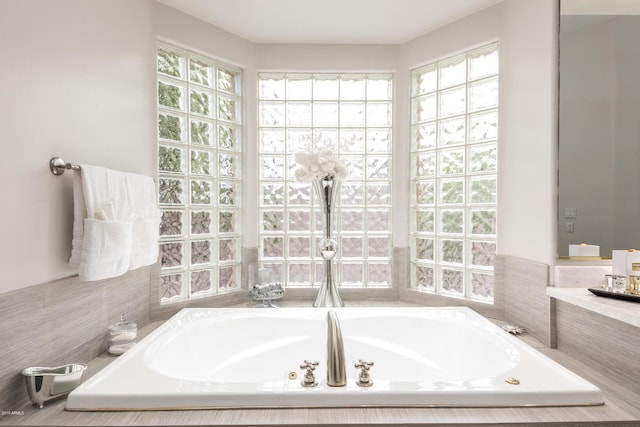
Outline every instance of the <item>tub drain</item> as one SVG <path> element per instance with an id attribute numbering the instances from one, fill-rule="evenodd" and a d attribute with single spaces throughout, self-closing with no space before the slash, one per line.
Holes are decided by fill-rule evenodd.
<path id="1" fill-rule="evenodd" d="M 516 378 L 512 377 L 508 377 L 504 380 L 508 383 L 512 385 L 519 385 L 520 383 L 520 381 Z"/>

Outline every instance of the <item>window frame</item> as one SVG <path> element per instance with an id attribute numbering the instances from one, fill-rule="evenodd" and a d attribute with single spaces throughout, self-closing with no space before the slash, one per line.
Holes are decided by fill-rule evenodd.
<path id="1" fill-rule="evenodd" d="M 340 207 L 337 211 L 333 236 L 339 243 L 339 255 L 334 262 L 341 288 L 372 289 L 393 288 L 392 251 L 392 211 L 391 207 L 393 160 L 393 110 L 394 106 L 393 87 L 395 80 L 393 73 L 372 73 L 258 72 L 258 115 L 257 119 L 258 143 L 258 203 L 259 243 L 258 262 L 274 271 L 276 277 L 290 287 L 307 288 L 319 285 L 325 265 L 315 249 L 321 237 L 320 218 L 311 184 L 296 182 L 293 173 L 295 166 L 294 153 L 307 148 L 325 146 L 309 138 L 307 145 L 291 143 L 288 131 L 294 132 L 307 130 L 318 135 L 327 130 L 336 131 L 334 151 L 346 162 L 361 162 L 362 168 L 352 167 L 354 171 L 365 170 L 377 160 L 386 164 L 386 177 L 379 179 L 369 179 L 366 175 L 347 178 L 342 186 Z M 341 130 L 345 135 L 352 130 L 362 131 L 365 136 L 371 131 L 371 140 L 363 139 L 363 152 L 344 150 L 340 140 Z M 266 149 L 264 133 L 274 129 L 282 130 L 284 149 L 274 154 Z M 343 121 L 342 109 L 350 108 L 364 102 L 364 123 L 347 125 Z M 290 111 L 288 103 L 306 105 L 312 117 L 306 122 L 292 124 L 287 115 Z M 309 237 L 308 256 L 291 257 L 288 242 L 289 237 L 298 238 Z M 280 157 L 281 176 L 273 179 L 263 175 L 264 160 L 272 155 Z M 278 102 L 282 107 L 282 121 L 269 125 L 263 115 L 263 106 Z M 308 224 L 315 224 L 312 230 L 304 229 L 290 230 L 291 213 L 301 213 L 308 212 Z M 364 95 L 344 96 L 342 82 L 362 80 L 365 86 Z M 373 191 L 374 185 L 387 185 L 386 202 L 374 203 L 369 200 L 368 190 Z M 315 113 L 315 108 L 330 108 L 334 106 L 338 124 L 321 121 Z M 361 256 L 345 257 L 345 242 L 355 242 L 359 237 L 362 241 Z M 302 273 L 309 278 L 306 286 L 302 280 L 290 281 L 292 267 L 310 265 L 310 270 Z M 264 86 L 268 80 L 283 81 L 282 95 L 266 95 Z M 289 203 L 291 195 L 290 188 L 302 188 L 309 201 L 299 205 Z M 387 108 L 385 125 L 371 125 L 374 107 Z M 267 233 L 263 222 L 265 214 L 282 215 L 274 221 L 283 227 Z M 386 135 L 386 148 L 375 153 L 374 132 L 383 128 Z M 362 225 L 362 230 L 346 230 L 342 220 L 351 213 Z M 381 230 L 369 226 L 366 215 L 385 217 L 386 227 Z M 346 194 L 362 185 L 361 202 L 349 206 Z M 371 256 L 376 251 L 369 248 L 369 243 L 378 243 L 386 239 L 386 256 Z M 369 96 L 374 90 L 367 89 L 376 82 L 387 82 L 386 95 Z M 266 203 L 266 195 L 274 196 L 265 187 L 270 184 L 279 185 L 278 203 Z M 264 256 L 269 250 L 265 237 L 283 246 L 273 250 L 282 256 Z M 361 281 L 351 280 L 343 273 L 352 267 Z M 289 96 L 289 84 L 303 95 Z M 386 275 L 386 280 L 374 283 L 370 278 Z M 321 86 L 327 91 L 316 93 L 316 88 Z M 309 88 L 304 88 L 306 79 L 311 81 Z"/>
<path id="2" fill-rule="evenodd" d="M 493 42 L 442 58 L 411 70 L 410 133 L 411 185 L 410 218 L 410 289 L 426 293 L 490 304 L 494 303 L 494 262 L 497 248 L 498 128 L 499 42 Z M 471 69 L 469 65 L 488 52 L 494 55 L 495 72 L 474 75 L 479 68 Z M 448 204 L 442 199 L 446 184 L 463 186 L 462 201 Z M 489 89 L 493 103 L 489 105 L 471 105 L 473 90 L 483 86 Z M 460 61 L 464 58 L 464 79 L 453 84 L 447 84 L 445 70 L 451 71 Z M 452 144 L 445 144 L 446 124 L 461 120 L 456 129 L 462 127 L 463 143 L 459 144 L 459 136 L 451 138 Z M 479 129 L 482 114 L 488 114 L 491 133 L 489 138 L 479 139 L 472 129 Z M 444 284 L 447 278 L 461 280 L 461 291 L 448 289 Z M 485 215 L 490 233 L 486 233 L 473 220 Z M 451 218 L 462 217 L 455 229 L 442 221 L 446 214 Z M 442 99 L 452 99 L 454 107 L 447 112 Z M 473 163 L 473 155 L 487 161 L 487 166 Z M 446 245 L 450 246 L 450 253 L 458 253 L 457 258 L 447 258 Z M 481 190 L 487 190 L 486 201 L 479 195 Z M 483 280 L 491 281 L 489 286 L 483 288 Z M 461 101 L 464 106 L 462 113 L 458 108 Z M 491 90 L 491 84 L 495 84 L 495 94 Z M 457 277 L 447 272 L 458 272 Z M 450 169 L 442 169 L 445 164 Z M 474 264 L 475 260 L 483 265 Z"/>
<path id="3" fill-rule="evenodd" d="M 243 114 L 243 96 L 244 74 L 241 68 L 164 41 L 158 41 L 156 46 L 157 66 L 156 70 L 158 133 L 157 138 L 159 206 L 163 213 L 160 232 L 159 304 L 164 305 L 229 293 L 241 289 L 242 210 Z M 175 197 L 167 197 L 169 186 L 174 186 Z M 169 117 L 178 127 L 169 127 Z"/>

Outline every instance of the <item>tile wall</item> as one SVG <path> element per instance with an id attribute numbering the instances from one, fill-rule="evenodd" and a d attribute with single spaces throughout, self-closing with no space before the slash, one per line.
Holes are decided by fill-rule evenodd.
<path id="1" fill-rule="evenodd" d="M 140 327 L 149 322 L 149 311 L 150 267 L 143 267 L 116 278 L 93 282 L 80 282 L 76 276 L 37 285 L 0 295 L 0 341 L 2 345 L 2 355 L 0 359 L 0 408 L 7 410 L 17 408 L 28 400 L 21 370 L 31 366 L 44 366 L 53 367 L 71 363 L 86 363 L 107 349 L 108 326 L 119 321 L 121 312 Z"/>
<path id="2" fill-rule="evenodd" d="M 20 370 L 30 366 L 55 366 L 75 362 L 87 362 L 106 350 L 108 326 L 117 322 L 122 311 L 141 327 L 150 321 L 166 319 L 181 309 L 183 305 L 159 306 L 158 286 L 150 286 L 159 280 L 158 265 L 139 269 L 117 278 L 96 282 L 80 282 L 76 276 L 26 288 L 0 295 L 0 341 L 4 347 L 0 361 L 0 408 L 15 408 L 28 401 Z M 394 282 L 400 284 L 392 289 L 370 290 L 364 297 L 347 289 L 342 293 L 345 301 L 354 303 L 359 299 L 375 301 L 398 300 L 426 306 L 467 305 L 485 316 L 525 327 L 529 334 L 547 344 L 550 338 L 550 300 L 545 291 L 549 278 L 549 266 L 513 257 L 497 256 L 495 266 L 495 305 L 469 303 L 461 300 L 412 292 L 404 287 L 408 280 L 409 252 L 407 248 L 393 248 Z M 192 305 L 200 306 L 237 306 L 241 304 L 252 305 L 248 293 L 244 291 L 220 296 L 214 300 L 197 300 Z M 317 291 L 315 288 L 301 291 L 288 290 L 290 300 L 311 300 Z M 257 260 L 257 249 L 245 249 L 242 257 L 246 260 Z M 246 286 L 247 270 L 245 264 L 243 272 L 243 285 Z"/>

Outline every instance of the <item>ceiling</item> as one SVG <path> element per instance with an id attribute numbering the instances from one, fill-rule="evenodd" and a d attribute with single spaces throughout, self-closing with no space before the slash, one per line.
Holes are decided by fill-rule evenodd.
<path id="1" fill-rule="evenodd" d="M 502 0 L 156 0 L 254 43 L 361 44 L 401 44 L 497 3 Z"/>

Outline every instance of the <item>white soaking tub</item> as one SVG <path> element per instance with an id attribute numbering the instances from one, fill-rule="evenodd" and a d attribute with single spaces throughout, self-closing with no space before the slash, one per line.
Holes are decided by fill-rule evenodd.
<path id="1" fill-rule="evenodd" d="M 334 309 L 341 325 L 347 371 L 347 386 L 331 387 L 326 385 L 327 309 L 318 308 L 256 309 L 248 308 L 184 309 L 70 394 L 66 404 L 67 410 L 152 410 L 269 407 L 415 407 L 479 407 L 600 405 L 604 402 L 599 389 L 504 331 L 469 308 L 346 308 Z M 370 371 L 373 384 L 370 388 L 356 385 L 357 370 L 353 366 L 360 359 L 375 362 Z M 300 367 L 304 360 L 319 361 L 315 374 L 319 384 L 309 388 L 301 386 L 303 372 Z"/>

